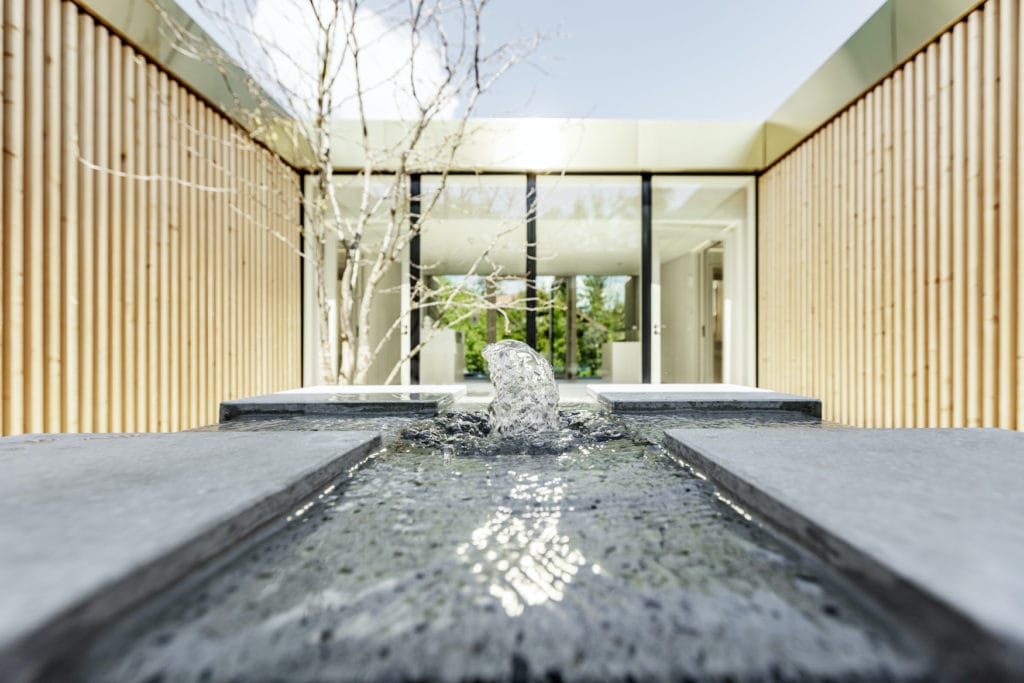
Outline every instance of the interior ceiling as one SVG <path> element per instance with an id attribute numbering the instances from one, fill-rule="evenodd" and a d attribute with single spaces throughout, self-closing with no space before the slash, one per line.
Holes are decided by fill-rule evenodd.
<path id="1" fill-rule="evenodd" d="M 611 275 L 639 275 L 641 256 L 641 235 L 639 219 L 594 218 L 583 214 L 589 211 L 576 212 L 554 211 L 548 216 L 542 210 L 538 217 L 537 269 L 539 275 L 567 276 L 580 274 Z M 425 225 L 421 243 L 421 261 L 425 274 L 466 274 L 486 250 L 487 254 L 475 267 L 474 274 L 488 274 L 498 267 L 503 275 L 520 276 L 525 274 L 526 227 L 523 217 L 454 218 L 452 212 L 445 211 Z M 748 206 L 745 188 L 731 183 L 653 188 L 652 208 L 655 258 L 664 263 L 723 238 L 727 230 L 746 217 Z"/>

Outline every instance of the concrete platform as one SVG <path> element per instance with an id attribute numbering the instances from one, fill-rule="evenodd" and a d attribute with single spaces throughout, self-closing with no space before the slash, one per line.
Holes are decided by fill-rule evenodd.
<path id="1" fill-rule="evenodd" d="M 69 651 L 83 638 L 120 613 L 170 585 L 295 506 L 361 461 L 380 443 L 379 435 L 369 432 L 299 432 L 20 436 L 0 439 L 0 674 L 5 683 L 31 680 L 51 660 Z"/>
<path id="2" fill-rule="evenodd" d="M 739 505 L 766 518 L 875 595 L 907 625 L 930 641 L 951 680 L 1024 680 L 1024 494 L 1024 434 L 1002 430 L 688 429 L 666 431 L 665 442 L 671 452 L 715 481 Z"/>
<path id="3" fill-rule="evenodd" d="M 821 402 L 817 399 L 799 396 L 739 385 L 725 384 L 667 384 L 653 385 L 596 384 L 588 386 L 588 391 L 601 403 L 618 413 L 640 413 L 686 411 L 716 411 L 773 410 L 797 411 L 814 417 L 821 417 Z"/>
<path id="4" fill-rule="evenodd" d="M 323 385 L 221 402 L 219 420 L 223 423 L 240 417 L 298 415 L 338 416 L 355 415 L 417 415 L 432 416 L 466 394 L 466 387 L 462 385 L 431 385 L 401 386 L 397 385 L 337 386 Z"/>

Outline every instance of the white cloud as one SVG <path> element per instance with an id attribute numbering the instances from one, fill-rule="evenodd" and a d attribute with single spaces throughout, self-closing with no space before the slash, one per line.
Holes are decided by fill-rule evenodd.
<path id="1" fill-rule="evenodd" d="M 413 94 L 413 82 L 421 96 L 432 97 L 444 78 L 444 65 L 438 51 L 430 45 L 421 45 L 411 60 L 412 49 L 408 27 L 399 17 L 385 16 L 367 8 L 360 8 L 355 16 L 356 36 L 361 47 L 359 69 L 367 117 L 375 119 L 398 119 L 415 117 L 418 110 Z M 276 96 L 282 97 L 282 85 L 291 95 L 288 104 L 300 115 L 310 116 L 315 107 L 320 59 L 319 40 L 315 17 L 307 1 L 258 0 L 248 28 L 263 49 L 254 45 L 244 61 L 258 63 L 269 77 L 263 85 Z M 332 91 L 334 118 L 353 119 L 359 117 L 354 62 L 342 42 L 334 46 L 332 68 L 339 72 Z M 449 96 L 439 112 L 439 118 L 452 118 L 459 109 L 458 98 Z M 333 0 L 319 0 L 321 10 L 326 14 L 333 5 Z M 346 7 L 342 21 L 350 26 L 353 19 Z M 339 31 L 338 41 L 345 41 L 345 31 Z"/>

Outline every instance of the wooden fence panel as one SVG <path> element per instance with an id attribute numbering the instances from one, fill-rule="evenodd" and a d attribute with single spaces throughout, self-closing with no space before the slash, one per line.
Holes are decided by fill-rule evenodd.
<path id="1" fill-rule="evenodd" d="M 822 397 L 825 418 L 860 426 L 995 426 L 1024 430 L 1024 348 L 1022 245 L 1019 217 L 1024 209 L 1024 130 L 1020 91 L 1024 84 L 1020 0 L 989 0 L 952 27 L 761 175 L 759 217 L 759 382 L 764 387 Z"/>
<path id="2" fill-rule="evenodd" d="M 233 124 L 69 0 L 0 0 L 0 82 L 4 86 L 0 118 L 0 336 L 0 434 L 55 431 L 162 431 L 194 427 L 215 421 L 220 400 L 295 387 L 300 384 L 300 315 L 298 174 L 268 151 L 250 142 Z"/>

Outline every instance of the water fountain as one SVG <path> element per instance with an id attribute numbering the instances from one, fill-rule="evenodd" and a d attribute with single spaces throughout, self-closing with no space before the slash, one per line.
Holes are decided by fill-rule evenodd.
<path id="1" fill-rule="evenodd" d="M 459 409 L 426 421 L 410 418 L 296 418 L 286 428 L 347 430 L 375 426 L 385 433 L 385 449 L 287 518 L 282 530 L 252 547 L 199 586 L 166 596 L 164 604 L 106 634 L 72 671 L 76 680 L 128 681 L 141 680 L 682 680 L 919 680 L 923 672 L 920 654 L 883 620 L 852 598 L 823 565 L 761 530 L 717 495 L 710 483 L 675 464 L 659 446 L 664 427 L 709 422 L 697 417 L 622 418 L 589 410 L 558 410 L 558 389 L 546 360 L 519 342 L 503 341 L 484 350 L 496 395 L 485 413 Z M 282 429 L 281 420 L 224 424 L 223 429 Z"/>
<path id="2" fill-rule="evenodd" d="M 546 359 L 524 343 L 514 340 L 504 340 L 488 345 L 483 351 L 483 356 L 488 365 L 489 376 L 495 390 L 495 395 L 488 408 L 489 424 L 492 433 L 510 435 L 517 435 L 559 430 L 558 409 L 559 395 L 551 365 Z"/>

